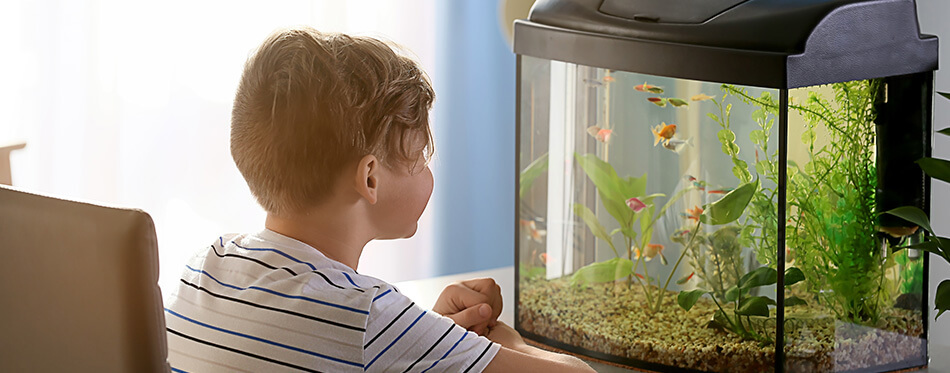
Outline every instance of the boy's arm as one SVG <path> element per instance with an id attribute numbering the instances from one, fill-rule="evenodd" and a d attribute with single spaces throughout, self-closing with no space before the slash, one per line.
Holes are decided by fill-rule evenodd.
<path id="1" fill-rule="evenodd" d="M 519 334 L 514 329 L 499 321 L 496 326 L 490 328 L 487 338 L 502 345 L 502 347 L 483 371 L 487 373 L 506 372 L 540 373 L 561 372 L 595 372 L 592 368 L 579 359 L 572 356 L 550 352 L 527 345 Z"/>

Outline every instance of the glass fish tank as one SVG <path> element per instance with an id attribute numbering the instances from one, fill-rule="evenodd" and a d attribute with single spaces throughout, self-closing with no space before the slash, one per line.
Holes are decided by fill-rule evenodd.
<path id="1" fill-rule="evenodd" d="M 594 360 L 647 371 L 748 372 L 884 372 L 928 365 L 927 254 L 905 247 L 923 241 L 924 230 L 885 211 L 910 205 L 929 211 L 930 182 L 914 161 L 931 153 L 933 73 L 937 65 L 937 37 L 919 34 L 914 1 L 868 0 L 787 1 L 783 0 L 544 0 L 536 2 L 527 20 L 516 20 L 517 85 L 516 328 L 528 340 Z"/>

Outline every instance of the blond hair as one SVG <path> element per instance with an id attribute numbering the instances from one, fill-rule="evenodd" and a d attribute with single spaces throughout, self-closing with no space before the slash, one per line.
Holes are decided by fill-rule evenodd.
<path id="1" fill-rule="evenodd" d="M 427 113 L 434 99 L 434 92 L 427 77 L 414 60 L 396 52 L 397 46 L 372 38 L 320 32 L 307 26 L 277 31 L 269 36 L 246 63 L 234 102 L 231 123 L 231 151 L 234 161 L 260 205 L 268 212 L 278 214 L 298 212 L 321 202 L 329 196 L 333 183 L 345 165 L 371 153 L 388 166 L 404 164 L 411 168 L 418 159 L 418 149 L 411 149 L 412 138 L 421 135 L 425 141 L 426 159 L 434 151 Z"/>

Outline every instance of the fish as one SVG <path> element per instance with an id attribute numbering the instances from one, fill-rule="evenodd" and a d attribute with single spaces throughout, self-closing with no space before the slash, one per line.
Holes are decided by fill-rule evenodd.
<path id="1" fill-rule="evenodd" d="M 662 252 L 665 247 L 661 244 L 647 244 L 646 249 L 641 252 L 640 248 L 633 247 L 635 259 L 640 259 L 641 255 L 643 255 L 644 260 L 648 262 L 659 255 L 661 261 L 665 266 L 668 262 Z"/>
<path id="2" fill-rule="evenodd" d="M 608 129 L 603 129 L 598 126 L 592 126 L 587 129 L 588 133 L 602 143 L 606 143 L 612 135 L 612 130 Z"/>
<path id="3" fill-rule="evenodd" d="M 663 146 L 667 149 L 672 151 L 676 153 L 680 153 L 687 145 L 692 146 L 691 142 L 692 138 L 688 138 L 687 140 L 669 139 Z"/>
<path id="4" fill-rule="evenodd" d="M 919 226 L 914 226 L 912 227 L 877 227 L 877 230 L 880 232 L 886 233 L 891 236 L 897 238 L 908 236 L 914 234 L 918 230 Z"/>
<path id="5" fill-rule="evenodd" d="M 615 78 L 608 76 L 604 76 L 601 80 L 595 79 L 583 79 L 583 82 L 589 86 L 594 87 L 603 87 L 615 81 Z"/>
<path id="6" fill-rule="evenodd" d="M 658 97 L 651 97 L 646 100 L 660 107 L 664 107 L 666 106 L 666 102 L 662 98 Z"/>
<path id="7" fill-rule="evenodd" d="M 687 101 L 677 98 L 668 98 L 667 100 L 672 106 L 677 107 L 687 106 L 689 105 Z"/>
<path id="8" fill-rule="evenodd" d="M 712 99 L 716 97 L 717 96 L 711 96 L 701 93 L 691 97 L 691 101 L 703 101 Z"/>
<path id="9" fill-rule="evenodd" d="M 643 84 L 635 86 L 634 89 L 641 92 L 647 92 L 657 94 L 661 94 L 665 91 L 660 87 L 651 85 L 644 82 Z"/>
<path id="10" fill-rule="evenodd" d="M 699 221 L 700 217 L 704 212 L 704 211 L 701 207 L 697 206 L 694 205 L 694 208 L 686 210 L 685 214 L 682 215 L 686 217 L 686 218 L 692 220 Z"/>
<path id="11" fill-rule="evenodd" d="M 529 220 L 521 219 L 520 222 L 521 227 L 526 229 L 527 236 L 528 236 L 533 240 L 539 243 L 543 243 L 543 237 L 546 236 L 546 230 L 540 229 L 537 228 L 537 223 L 533 220 Z"/>
<path id="12" fill-rule="evenodd" d="M 627 200 L 626 201 L 627 206 L 636 213 L 638 213 L 647 207 L 643 202 L 638 199 L 639 198 L 634 197 Z"/>
<path id="13" fill-rule="evenodd" d="M 691 272 L 690 274 L 679 279 L 676 283 L 678 285 L 682 285 L 689 281 L 695 274 L 695 272 Z"/>
<path id="14" fill-rule="evenodd" d="M 676 124 L 669 124 L 669 125 L 662 121 L 662 125 L 658 125 L 651 129 L 651 131 L 655 137 L 654 147 L 655 146 L 662 141 L 664 142 L 664 146 L 669 143 L 669 140 L 675 135 L 676 131 Z"/>
<path id="15" fill-rule="evenodd" d="M 547 264 L 549 259 L 548 254 L 546 253 L 542 253 L 538 255 L 539 258 L 543 264 Z"/>
<path id="16" fill-rule="evenodd" d="M 723 188 L 721 189 L 711 190 L 707 191 L 707 193 L 712 194 L 725 194 L 732 191 L 734 189 L 732 188 Z"/>

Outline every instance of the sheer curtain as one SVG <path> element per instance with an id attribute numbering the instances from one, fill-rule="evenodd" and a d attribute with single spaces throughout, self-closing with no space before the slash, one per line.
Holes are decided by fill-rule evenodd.
<path id="1" fill-rule="evenodd" d="M 323 31 L 343 31 L 395 40 L 415 53 L 432 78 L 438 75 L 435 56 L 436 0 L 322 1 L 164 1 L 160 2 L 40 0 L 0 3 L 0 40 L 5 57 L 0 62 L 0 142 L 26 140 L 27 147 L 12 154 L 13 184 L 18 187 L 69 198 L 139 208 L 151 214 L 156 223 L 161 259 L 161 284 L 166 290 L 175 285 L 183 264 L 193 251 L 211 243 L 222 233 L 261 230 L 264 214 L 255 202 L 230 158 L 228 137 L 231 101 L 245 58 L 274 28 L 305 23 Z M 433 275 L 431 212 L 438 201 L 432 201 L 414 239 L 371 243 L 364 253 L 359 272 L 394 282 Z M 433 170 L 438 178 L 439 161 Z"/>

